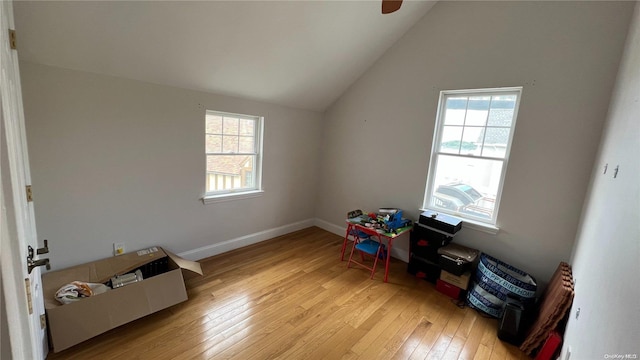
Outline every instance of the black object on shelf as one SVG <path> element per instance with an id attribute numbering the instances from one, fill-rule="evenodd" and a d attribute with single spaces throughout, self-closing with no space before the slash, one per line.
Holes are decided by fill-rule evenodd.
<path id="1" fill-rule="evenodd" d="M 436 230 L 441 231 L 451 236 L 455 235 L 462 227 L 462 220 L 456 217 L 444 214 L 429 210 L 422 212 L 419 218 L 419 223 L 432 228 Z"/>
<path id="2" fill-rule="evenodd" d="M 421 257 L 438 264 L 438 249 L 450 243 L 452 239 L 452 237 L 419 224 L 415 224 L 410 236 L 410 251 Z"/>
<path id="3" fill-rule="evenodd" d="M 457 276 L 461 275 L 472 268 L 473 264 L 477 262 L 480 251 L 458 244 L 452 243 L 438 249 L 439 259 L 439 263 L 442 269 Z"/>

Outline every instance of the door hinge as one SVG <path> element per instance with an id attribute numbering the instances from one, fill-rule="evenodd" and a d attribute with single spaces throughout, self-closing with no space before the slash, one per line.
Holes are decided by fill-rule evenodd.
<path id="1" fill-rule="evenodd" d="M 40 315 L 40 323 L 41 329 L 45 329 L 46 327 L 46 318 L 45 314 L 41 314 L 43 315 Z"/>
<path id="2" fill-rule="evenodd" d="M 32 187 L 31 185 L 27 185 L 26 188 L 26 194 L 27 202 L 32 202 L 33 200 L 32 191 Z"/>
<path id="3" fill-rule="evenodd" d="M 9 33 L 9 38 L 10 48 L 15 50 L 16 48 L 17 50 L 16 32 L 14 29 L 8 29 Z"/>
<path id="4" fill-rule="evenodd" d="M 33 313 L 32 292 L 31 294 L 30 280 L 29 278 L 25 278 L 25 284 L 27 299 L 29 316 L 30 315 L 34 314 Z"/>

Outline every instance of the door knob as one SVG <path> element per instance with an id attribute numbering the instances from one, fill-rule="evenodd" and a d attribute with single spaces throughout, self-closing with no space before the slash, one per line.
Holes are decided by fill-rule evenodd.
<path id="1" fill-rule="evenodd" d="M 46 270 L 50 270 L 51 268 L 48 257 L 44 259 L 35 260 L 31 259 L 28 259 L 28 273 L 30 274 L 35 267 L 42 266 L 46 266 Z"/>

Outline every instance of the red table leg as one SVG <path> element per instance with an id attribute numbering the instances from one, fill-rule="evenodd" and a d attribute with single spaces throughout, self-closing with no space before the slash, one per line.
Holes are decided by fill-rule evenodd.
<path id="1" fill-rule="evenodd" d="M 388 282 L 388 275 L 390 262 L 390 258 L 392 245 L 393 239 L 391 238 L 386 238 L 388 239 L 388 243 L 386 256 L 385 269 L 384 282 Z"/>
<path id="2" fill-rule="evenodd" d="M 348 239 L 349 235 L 352 230 L 354 225 L 350 223 L 347 223 L 347 228 L 344 240 L 342 245 L 340 259 L 342 262 L 344 259 L 344 254 L 348 243 Z"/>

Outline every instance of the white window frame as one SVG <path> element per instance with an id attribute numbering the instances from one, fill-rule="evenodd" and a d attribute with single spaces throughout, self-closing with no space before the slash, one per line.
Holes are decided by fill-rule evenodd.
<path id="1" fill-rule="evenodd" d="M 263 142 L 264 128 L 264 117 L 260 116 L 225 112 L 210 110 L 206 110 L 205 119 L 207 115 L 227 116 L 236 117 L 243 119 L 250 119 L 256 121 L 255 130 L 255 153 L 212 153 L 206 152 L 206 144 L 205 147 L 205 194 L 202 199 L 204 204 L 208 204 L 227 201 L 251 198 L 261 196 L 264 192 L 262 185 Z M 255 156 L 254 170 L 252 175 L 255 179 L 255 183 L 253 187 L 247 188 L 222 190 L 216 191 L 210 191 L 206 188 L 207 164 L 207 155 L 248 155 Z M 206 142 L 206 119 L 205 124 L 204 138 Z"/>
<path id="2" fill-rule="evenodd" d="M 464 226 L 487 232 L 494 234 L 498 232 L 497 221 L 504 183 L 508 165 L 520 102 L 522 95 L 522 87 L 504 87 L 502 88 L 468 89 L 462 90 L 449 90 L 441 91 L 437 111 L 435 128 L 431 152 L 423 204 L 423 210 L 427 209 L 452 215 L 462 219 Z M 444 129 L 444 119 L 446 107 L 446 102 L 449 97 L 462 96 L 492 96 L 495 95 L 516 95 L 516 101 L 506 149 L 504 158 L 488 157 L 484 156 L 453 154 L 440 151 L 441 140 Z M 433 191 L 439 157 L 441 155 L 503 161 L 492 217 L 490 220 L 485 220 L 442 208 L 433 206 L 431 202 L 431 195 Z"/>

